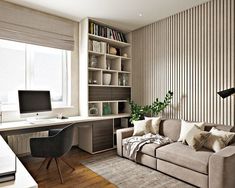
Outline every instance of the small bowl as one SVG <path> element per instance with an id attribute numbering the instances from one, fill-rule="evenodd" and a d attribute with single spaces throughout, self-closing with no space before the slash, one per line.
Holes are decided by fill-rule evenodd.
<path id="1" fill-rule="evenodd" d="M 97 84 L 97 80 L 93 80 L 93 84 Z"/>

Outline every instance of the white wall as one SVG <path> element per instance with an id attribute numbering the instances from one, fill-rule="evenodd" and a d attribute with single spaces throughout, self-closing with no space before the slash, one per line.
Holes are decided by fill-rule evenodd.
<path id="1" fill-rule="evenodd" d="M 170 118 L 184 119 L 191 121 L 203 121 L 211 123 L 222 124 L 235 126 L 235 96 L 229 97 L 223 100 L 216 92 L 235 86 L 235 33 L 235 21 L 234 23 L 235 11 L 235 0 L 214 0 L 182 12 L 137 30 L 132 33 L 133 45 L 133 85 L 132 89 L 133 99 L 138 103 L 143 105 L 152 103 L 156 97 L 163 99 L 167 91 L 170 90 L 174 92 L 172 103 L 165 111 L 165 117 Z"/>

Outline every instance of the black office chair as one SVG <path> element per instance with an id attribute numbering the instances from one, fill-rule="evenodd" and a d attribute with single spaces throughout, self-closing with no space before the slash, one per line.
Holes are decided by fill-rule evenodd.
<path id="1" fill-rule="evenodd" d="M 62 156 L 66 154 L 71 149 L 72 145 L 74 129 L 73 123 L 63 129 L 59 129 L 49 130 L 49 136 L 47 137 L 33 138 L 30 139 L 30 143 L 31 155 L 34 157 L 38 157 L 45 158 L 45 159 L 40 166 L 35 176 L 35 179 L 38 174 L 39 174 L 40 170 L 44 165 L 47 161 L 47 169 L 49 169 L 50 164 L 53 159 L 55 159 L 56 164 L 60 177 L 61 183 L 63 183 L 63 180 L 60 168 L 60 166 L 59 162 L 62 161 L 67 165 L 74 170 L 76 169 L 71 166 L 71 165 L 62 158 Z"/>

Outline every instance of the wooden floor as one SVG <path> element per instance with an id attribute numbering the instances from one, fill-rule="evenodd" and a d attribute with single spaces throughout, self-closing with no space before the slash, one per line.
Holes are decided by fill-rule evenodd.
<path id="1" fill-rule="evenodd" d="M 65 164 L 61 163 L 61 169 L 64 181 L 64 184 L 61 184 L 58 172 L 56 166 L 55 161 L 53 160 L 49 169 L 47 171 L 46 167 L 43 168 L 35 179 L 37 182 L 40 188 L 55 188 L 53 187 L 60 188 L 115 188 L 117 187 L 102 177 L 98 175 L 86 167 L 82 165 L 79 161 L 91 157 L 91 154 L 78 149 L 79 148 L 74 147 L 65 157 L 66 160 L 71 163 L 76 170 L 73 171 L 68 167 Z M 43 159 L 28 157 L 21 157 L 20 159 L 25 166 L 33 177 L 35 173 L 39 167 Z"/>

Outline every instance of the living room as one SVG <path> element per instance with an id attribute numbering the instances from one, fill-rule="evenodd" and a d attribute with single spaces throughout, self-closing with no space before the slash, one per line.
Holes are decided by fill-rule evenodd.
<path id="1" fill-rule="evenodd" d="M 73 187 L 84 188 L 88 187 L 107 188 L 116 187 L 125 188 L 140 187 L 158 188 L 162 187 L 183 188 L 191 187 L 216 188 L 235 188 L 235 180 L 233 176 L 235 170 L 235 39 L 235 0 L 129 0 L 125 1 L 91 0 L 59 0 L 55 1 L 39 0 L 6 0 L 0 2 L 0 84 L 0 187 Z"/>

